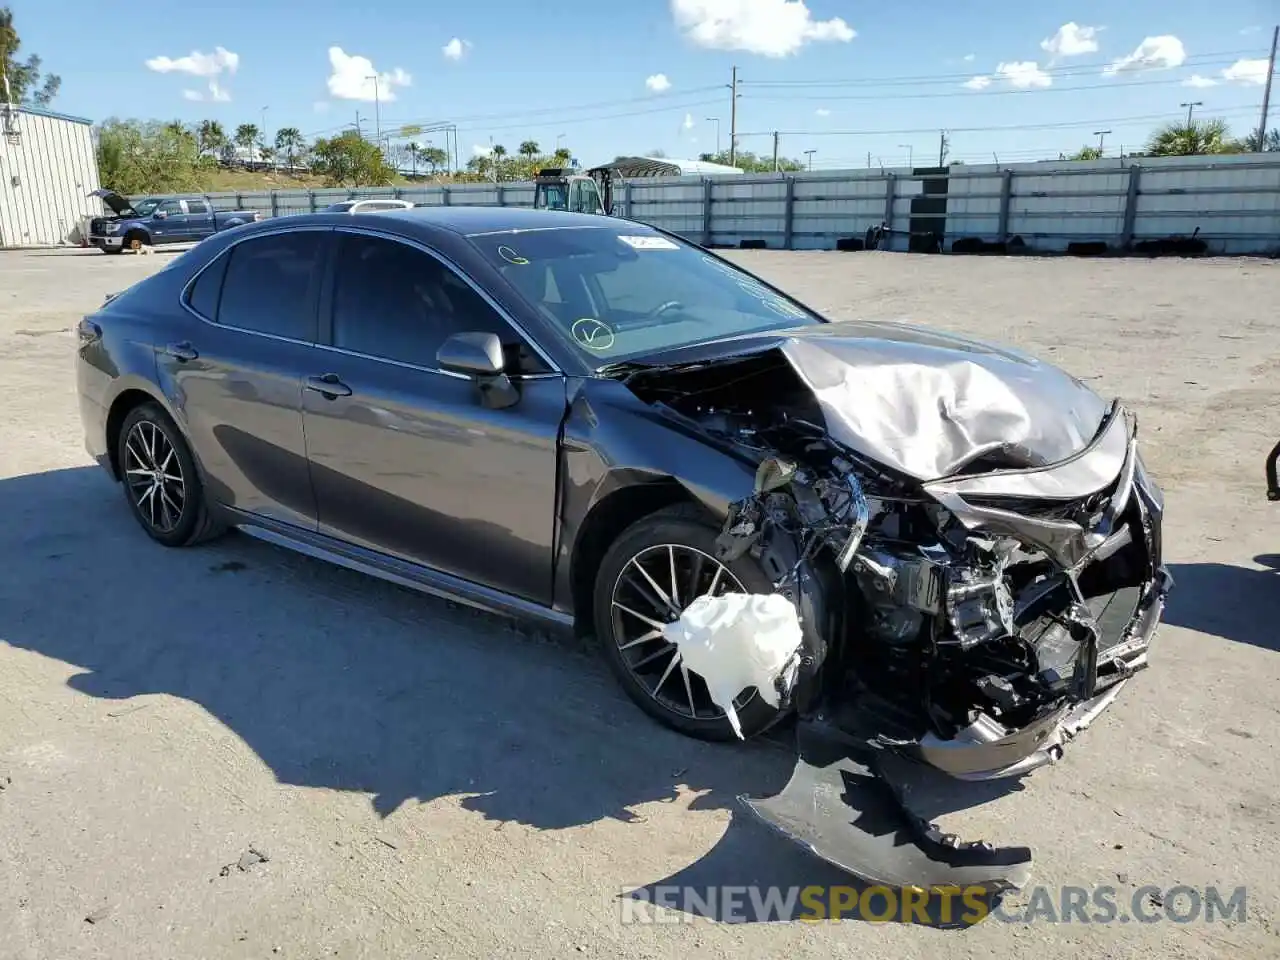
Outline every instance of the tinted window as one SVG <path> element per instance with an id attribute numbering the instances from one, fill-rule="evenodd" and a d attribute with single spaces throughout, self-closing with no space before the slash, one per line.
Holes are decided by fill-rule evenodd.
<path id="1" fill-rule="evenodd" d="M 192 214 L 201 215 L 207 215 L 210 211 L 208 204 L 203 200 L 188 200 L 187 203 L 188 212 Z"/>
<path id="2" fill-rule="evenodd" d="M 156 209 L 156 212 L 163 212 L 170 215 L 181 215 L 183 211 L 180 201 L 174 200 L 163 200 Z"/>
<path id="3" fill-rule="evenodd" d="M 224 255 L 219 257 L 199 275 L 188 296 L 188 304 L 199 314 L 209 320 L 214 320 L 218 315 L 219 300 L 223 278 L 225 273 L 228 257 Z"/>
<path id="4" fill-rule="evenodd" d="M 218 311 L 218 322 L 225 325 L 302 340 L 314 340 L 314 307 L 311 295 L 322 268 L 322 251 L 326 233 L 302 230 L 248 240 L 238 244 L 231 250 Z"/>
<path id="5" fill-rule="evenodd" d="M 532 307 L 549 320 L 582 353 L 603 363 L 707 340 L 824 321 L 748 274 L 682 241 L 667 237 L 641 225 L 622 222 L 612 226 L 532 231 L 522 234 L 476 236 L 471 240 Z"/>
<path id="6" fill-rule="evenodd" d="M 473 331 L 496 333 L 507 347 L 519 347 L 518 334 L 478 294 L 439 260 L 405 244 L 382 238 L 348 234 L 341 236 L 333 301 L 333 346 L 367 354 L 435 369 L 437 349 L 454 332 Z"/>

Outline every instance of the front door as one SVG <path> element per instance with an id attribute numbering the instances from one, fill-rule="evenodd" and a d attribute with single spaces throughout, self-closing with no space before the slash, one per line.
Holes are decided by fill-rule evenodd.
<path id="1" fill-rule="evenodd" d="M 150 232 L 156 244 L 180 242 L 186 239 L 187 219 L 181 200 L 163 200 L 153 212 Z"/>
<path id="2" fill-rule="evenodd" d="M 316 306 L 330 231 L 324 228 L 252 237 L 231 247 L 201 273 L 187 293 L 188 318 L 185 329 L 172 342 L 158 345 L 157 363 L 162 387 L 181 417 L 206 477 L 209 495 L 221 504 L 309 530 L 316 528 L 316 511 L 303 437 L 302 377 L 316 366 L 319 349 L 315 346 Z"/>
<path id="3" fill-rule="evenodd" d="M 338 230 L 331 303 L 328 350 L 321 348 L 303 395 L 306 442 L 321 532 L 544 604 L 551 600 L 559 432 L 567 408 L 564 378 L 549 371 L 499 313 L 448 265 L 419 247 L 385 236 Z M 522 397 L 513 407 L 491 410 L 482 405 L 472 380 L 438 369 L 435 352 L 449 334 L 464 331 L 494 332 L 505 343 Z"/>

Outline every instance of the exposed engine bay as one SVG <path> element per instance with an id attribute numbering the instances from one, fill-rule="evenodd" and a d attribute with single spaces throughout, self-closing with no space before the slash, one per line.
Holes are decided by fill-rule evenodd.
<path id="1" fill-rule="evenodd" d="M 1096 431 L 1062 459 L 1050 459 L 1026 444 L 984 445 L 946 476 L 925 479 L 895 468 L 841 440 L 811 375 L 784 349 L 634 372 L 626 379 L 631 391 L 706 435 L 711 442 L 757 464 L 754 493 L 732 505 L 718 542 L 722 561 L 752 553 L 804 617 L 822 619 L 775 681 L 778 697 L 827 742 L 845 743 L 856 755 L 909 758 L 957 779 L 980 780 L 1017 776 L 1060 758 L 1064 744 L 1110 704 L 1126 680 L 1147 665 L 1146 652 L 1171 582 L 1161 563 L 1161 493 L 1147 476 L 1136 446 L 1136 419 L 1118 403 L 1103 405 Z M 822 853 L 835 842 L 795 811 L 814 801 L 785 800 L 780 806 L 751 802 L 758 815 L 804 845 L 862 875 L 840 855 Z M 798 770 L 793 782 L 809 791 L 815 772 Z"/>

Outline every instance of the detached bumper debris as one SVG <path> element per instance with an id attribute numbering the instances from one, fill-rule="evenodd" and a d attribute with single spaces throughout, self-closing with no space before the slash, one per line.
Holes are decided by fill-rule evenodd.
<path id="1" fill-rule="evenodd" d="M 730 594 L 718 596 L 703 595 L 692 602 L 678 620 L 664 627 L 665 638 L 676 645 L 683 664 L 703 678 L 713 702 L 723 710 L 737 735 L 743 737 L 733 700 L 746 689 L 754 686 L 765 701 L 777 708 L 788 695 L 795 680 L 803 636 L 798 614 L 792 602 L 780 594 Z"/>

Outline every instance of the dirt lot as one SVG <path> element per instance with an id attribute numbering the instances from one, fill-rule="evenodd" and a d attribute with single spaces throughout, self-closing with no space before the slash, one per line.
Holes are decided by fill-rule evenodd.
<path id="1" fill-rule="evenodd" d="M 1275 957 L 1280 929 L 1280 766 L 1276 731 L 1280 714 L 1280 515 L 1262 493 L 1262 457 L 1279 435 L 1280 264 L 1264 262 L 1006 260 L 873 254 L 741 254 L 742 261 L 834 315 L 915 319 L 1022 345 L 1131 402 L 1139 412 L 1148 464 L 1167 491 L 1167 551 L 1178 583 L 1148 670 L 1060 765 L 1034 774 L 1022 789 L 963 815 L 995 839 L 1033 845 L 1036 885 L 1113 886 L 1122 916 L 1140 887 L 1247 887 L 1247 920 L 1239 922 L 1020 923 L 994 917 L 963 931 L 857 921 L 745 923 L 675 912 L 674 924 L 623 925 L 619 891 L 656 883 L 785 885 L 833 882 L 832 875 L 734 810 L 736 794 L 772 792 L 790 773 L 786 754 L 770 746 L 708 747 L 660 730 L 626 702 L 596 660 L 574 646 L 237 536 L 197 550 L 166 551 L 144 540 L 112 485 L 83 453 L 72 378 L 73 323 L 110 293 L 164 264 L 173 253 L 141 258 L 55 253 L 0 254 L 0 378 L 7 385 L 0 443 L 0 958 L 103 957 L 785 957 Z"/>

